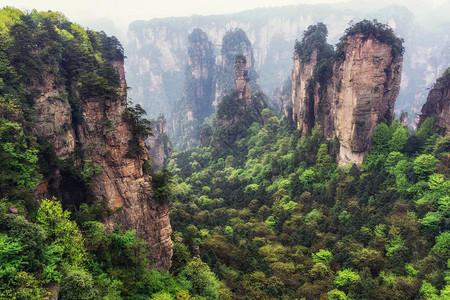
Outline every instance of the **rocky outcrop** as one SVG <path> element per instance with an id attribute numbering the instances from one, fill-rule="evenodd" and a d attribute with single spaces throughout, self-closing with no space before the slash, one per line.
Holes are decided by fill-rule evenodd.
<path id="1" fill-rule="evenodd" d="M 401 41 L 395 38 L 391 30 L 386 28 L 376 34 L 386 34 L 398 44 L 392 45 L 381 41 L 379 37 L 371 33 L 358 33 L 356 29 L 365 26 L 372 28 L 381 28 L 379 24 L 363 21 L 361 24 L 349 29 L 340 47 L 334 55 L 334 63 L 331 70 L 327 66 L 331 66 L 331 59 L 325 57 L 318 62 L 317 56 L 320 50 L 310 50 L 311 54 L 306 62 L 302 61 L 299 57 L 305 55 L 296 51 L 292 79 L 292 93 L 293 117 L 304 134 L 308 133 L 314 125 L 320 124 L 327 139 L 337 139 L 340 145 L 339 154 L 337 159 L 340 166 L 352 163 L 361 164 L 369 149 L 376 125 L 383 120 L 389 123 L 393 120 L 395 101 L 400 89 L 400 82 L 402 66 Z M 302 45 L 303 49 L 308 49 L 308 45 Z"/>
<path id="2" fill-rule="evenodd" d="M 100 101 L 95 97 L 82 99 L 82 120 L 78 126 L 79 138 L 93 163 L 101 167 L 102 172 L 91 177 L 92 190 L 97 200 L 106 203 L 110 209 L 116 212 L 105 221 L 111 229 L 116 223 L 121 224 L 124 229 L 136 230 L 137 235 L 147 242 L 155 268 L 169 270 L 172 256 L 171 228 L 169 218 L 169 203 L 157 203 L 152 197 L 151 176 L 143 173 L 143 165 L 147 157 L 146 153 L 134 158 L 126 158 L 132 134 L 131 125 L 124 121 L 123 114 L 126 107 L 126 89 L 123 65 L 123 60 L 112 63 L 119 75 L 121 84 L 118 98 Z M 144 140 L 140 142 L 144 146 Z"/>
<path id="3" fill-rule="evenodd" d="M 235 75 L 234 86 L 237 93 L 237 98 L 240 100 L 244 100 L 247 107 L 251 104 L 251 94 L 250 79 L 247 72 L 246 63 L 246 58 L 243 56 L 237 56 L 234 68 L 235 70 Z"/>
<path id="4" fill-rule="evenodd" d="M 123 229 L 136 231 L 137 235 L 146 241 L 151 254 L 151 259 L 155 268 L 169 270 L 172 256 L 171 228 L 169 220 L 169 204 L 158 202 L 152 198 L 152 176 L 143 173 L 143 166 L 147 158 L 146 153 L 137 157 L 131 158 L 126 155 L 129 149 L 129 144 L 133 136 L 131 125 L 124 120 L 123 115 L 127 106 L 126 85 L 123 60 L 110 62 L 119 76 L 120 83 L 115 97 L 81 96 L 81 114 L 75 122 L 71 112 L 71 108 L 65 96 L 65 90 L 64 86 L 57 87 L 53 75 L 44 73 L 44 84 L 38 88 L 42 91 L 34 100 L 34 107 L 37 113 L 35 131 L 37 135 L 47 139 L 53 143 L 56 155 L 59 159 L 74 158 L 75 143 L 79 143 L 84 158 L 76 158 L 74 167 L 81 165 L 81 169 L 97 168 L 100 172 L 87 179 L 89 194 L 97 203 L 104 203 L 113 213 L 105 219 L 106 226 L 111 229 L 119 224 Z M 57 178 L 54 184 L 61 193 L 63 199 L 65 194 L 71 194 L 71 198 L 77 198 L 78 191 L 73 184 L 67 185 L 72 179 L 56 169 L 53 176 Z M 47 196 L 51 193 L 49 188 L 50 182 L 46 177 L 35 191 L 38 195 Z M 77 201 L 87 201 L 84 195 L 79 195 Z M 140 145 L 144 146 L 143 139 Z"/>
<path id="5" fill-rule="evenodd" d="M 383 119 L 389 124 L 394 118 L 394 105 L 400 89 L 402 62 L 402 56 L 393 57 L 391 53 L 392 46 L 379 41 L 373 36 L 366 36 L 362 34 L 347 36 L 344 48 L 345 60 L 338 60 L 333 67 L 333 76 L 328 98 L 331 102 L 332 128 L 324 128 L 328 139 L 335 137 L 339 140 L 340 147 L 338 160 L 340 165 L 345 165 L 351 163 L 361 164 L 369 148 L 376 125 Z"/>
<path id="6" fill-rule="evenodd" d="M 150 155 L 153 170 L 158 171 L 162 170 L 165 162 L 172 152 L 172 146 L 168 134 L 167 128 L 167 124 L 166 120 L 164 116 L 160 116 L 157 120 L 152 122 L 152 134 L 147 140 L 147 147 L 149 150 L 148 154 Z"/>
<path id="7" fill-rule="evenodd" d="M 450 135 L 450 68 L 448 68 L 442 76 L 438 78 L 436 82 L 433 86 L 428 95 L 426 103 L 424 104 L 422 108 L 418 126 L 420 127 L 423 123 L 428 117 L 435 117 L 435 124 L 438 128 L 445 135 Z"/>
<path id="8" fill-rule="evenodd" d="M 252 45 L 244 30 L 237 28 L 227 32 L 224 36 L 222 40 L 221 57 L 222 55 L 222 64 L 218 74 L 218 78 L 217 80 L 215 101 L 218 102 L 219 98 L 226 94 L 230 94 L 233 89 L 237 89 L 235 84 L 239 84 L 239 89 L 245 82 L 249 83 L 249 87 L 255 91 L 260 89 L 260 88 L 257 82 L 258 76 L 254 68 L 255 64 L 254 59 L 254 55 Z M 241 62 L 241 69 L 242 73 L 236 77 L 236 69 L 237 57 L 241 57 L 244 61 L 245 67 Z M 234 85 L 232 80 L 241 80 L 238 78 L 243 78 L 245 71 L 245 78 L 242 83 L 234 81 Z"/>
<path id="9" fill-rule="evenodd" d="M 416 15 L 404 6 L 386 6 L 377 11 L 364 5 L 357 7 L 350 2 L 331 4 L 303 4 L 291 6 L 264 8 L 227 15 L 213 16 L 195 16 L 172 19 L 167 18 L 133 22 L 129 27 L 127 52 L 128 84 L 134 88 L 130 91 L 132 99 L 139 103 L 143 103 L 149 113 L 156 118 L 162 111 L 171 123 L 170 111 L 175 103 L 173 98 L 180 99 L 183 89 L 184 67 L 188 61 L 187 46 L 187 36 L 194 28 L 199 27 L 206 33 L 219 53 L 224 35 L 233 28 L 242 28 L 247 34 L 253 48 L 255 70 L 260 74 L 259 83 L 266 95 L 272 96 L 275 89 L 282 86 L 292 70 L 292 46 L 302 33 L 309 25 L 322 21 L 330 27 L 328 38 L 331 44 L 337 43 L 350 20 L 357 20 L 365 18 L 376 19 L 384 23 L 388 22 L 396 32 L 404 38 L 406 51 L 404 58 L 401 88 L 396 104 L 397 116 L 403 111 L 408 113 L 410 125 L 420 110 L 427 97 L 429 87 L 450 63 L 449 33 L 446 26 L 434 26 L 430 24 L 438 24 L 435 14 L 429 13 L 427 18 L 431 17 L 431 22 L 422 22 L 426 10 L 433 6 L 425 6 L 421 10 L 422 16 Z M 221 96 L 218 89 L 217 99 Z"/>
<path id="10" fill-rule="evenodd" d="M 228 94 L 222 97 L 218 106 L 210 145 L 213 147 L 213 156 L 219 156 L 236 147 L 235 143 L 245 136 L 248 128 L 255 122 L 263 123 L 261 114 L 262 110 L 267 107 L 264 97 L 260 92 L 252 96 L 252 90 L 246 67 L 246 58 L 242 55 L 238 55 L 235 60 L 234 68 L 235 72 L 234 85 L 234 89 Z M 202 136 L 205 140 L 209 140 L 208 127 L 205 127 Z"/>
<path id="11" fill-rule="evenodd" d="M 292 76 L 290 76 L 285 82 L 282 88 L 276 88 L 274 92 L 274 101 L 280 109 L 281 113 L 291 118 L 292 112 Z"/>

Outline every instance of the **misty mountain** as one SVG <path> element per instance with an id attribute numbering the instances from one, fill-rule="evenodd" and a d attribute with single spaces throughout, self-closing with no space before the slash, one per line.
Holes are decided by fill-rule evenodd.
<path id="1" fill-rule="evenodd" d="M 196 28 L 202 29 L 215 46 L 216 64 L 223 64 L 220 52 L 222 38 L 227 31 L 237 28 L 243 28 L 253 45 L 255 68 L 259 75 L 259 83 L 263 91 L 271 98 L 276 88 L 280 88 L 292 72 L 292 60 L 294 43 L 308 26 L 320 22 L 325 23 L 329 29 L 328 42 L 335 45 L 349 23 L 365 19 L 377 19 L 381 22 L 387 22 L 405 41 L 405 53 L 403 69 L 401 91 L 396 103 L 397 116 L 402 111 L 408 112 L 410 123 L 414 122 L 415 118 L 426 98 L 427 90 L 450 63 L 449 52 L 449 32 L 445 17 L 440 14 L 431 22 L 430 13 L 443 8 L 431 7 L 418 17 L 405 6 L 390 5 L 376 11 L 373 2 L 361 3 L 350 2 L 341 4 L 325 5 L 300 5 L 275 8 L 261 8 L 228 15 L 200 16 L 154 19 L 147 21 L 136 21 L 129 25 L 126 66 L 128 83 L 132 88 L 130 94 L 133 101 L 144 106 L 152 118 L 163 112 L 170 121 L 173 105 L 182 95 L 185 68 L 187 63 L 188 35 Z M 412 10 L 419 11 L 421 6 L 417 3 Z"/>

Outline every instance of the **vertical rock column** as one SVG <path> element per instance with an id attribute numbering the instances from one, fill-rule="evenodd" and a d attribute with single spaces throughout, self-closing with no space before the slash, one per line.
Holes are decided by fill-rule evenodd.
<path id="1" fill-rule="evenodd" d="M 394 58 L 391 54 L 391 46 L 377 40 L 372 36 L 366 37 L 360 34 L 347 36 L 344 47 L 345 59 L 336 61 L 333 68 L 333 78 L 332 85 L 328 90 L 332 93 L 327 97 L 331 103 L 331 113 L 334 118 L 334 133 L 340 144 L 338 161 L 339 165 L 345 165 L 351 163 L 361 164 L 370 146 L 373 134 L 378 123 L 384 119 L 389 123 L 394 119 L 394 105 L 399 92 L 402 66 L 402 56 L 400 55 Z"/>

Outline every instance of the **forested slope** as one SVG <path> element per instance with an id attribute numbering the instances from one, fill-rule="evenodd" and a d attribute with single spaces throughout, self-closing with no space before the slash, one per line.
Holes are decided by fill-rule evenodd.
<path id="1" fill-rule="evenodd" d="M 228 298 L 275 299 L 326 299 L 326 295 L 331 299 L 444 299 L 449 296 L 450 220 L 450 180 L 450 139 L 434 133 L 433 119 L 428 119 L 417 132 L 409 132 L 397 120 L 390 127 L 383 123 L 377 127 L 369 153 L 361 166 L 336 167 L 335 156 L 337 145 L 324 139 L 318 126 L 314 127 L 310 136 L 301 139 L 285 116 L 280 119 L 264 110 L 264 124 L 255 123 L 248 129 L 247 136 L 236 143 L 235 151 L 217 159 L 211 159 L 211 148 L 197 148 L 183 153 L 174 153 L 167 167 L 174 175 L 171 221 L 174 229 L 174 257 L 171 271 L 175 274 L 182 272 L 192 254 L 200 257 L 229 288 Z"/>

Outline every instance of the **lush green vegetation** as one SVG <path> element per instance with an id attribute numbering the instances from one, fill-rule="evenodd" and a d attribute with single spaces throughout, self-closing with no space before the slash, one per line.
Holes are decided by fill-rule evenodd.
<path id="1" fill-rule="evenodd" d="M 56 285 L 61 286 L 60 299 L 321 299 L 447 299 L 450 295 L 450 138 L 437 135 L 432 117 L 426 120 L 416 132 L 411 132 L 395 120 L 391 125 L 379 124 L 373 137 L 373 144 L 362 166 L 336 167 L 335 160 L 338 144 L 323 138 L 320 127 L 315 127 L 303 139 L 293 127 L 292 119 L 273 115 L 265 105 L 264 95 L 256 92 L 249 107 L 232 94 L 224 97 L 218 108 L 214 127 L 204 128 L 213 136 L 208 146 L 173 154 L 167 165 L 168 170 L 153 174 L 154 198 L 161 202 L 171 201 L 174 249 L 173 264 L 169 274 L 151 269 L 148 246 L 131 231 L 122 230 L 119 225 L 108 228 L 100 221 L 110 212 L 100 204 L 89 204 L 89 194 L 79 196 L 79 188 L 89 192 L 89 179 L 102 170 L 88 158 L 88 145 L 76 145 L 74 153 L 64 160 L 57 159 L 52 142 L 36 136 L 33 130 L 35 112 L 33 102 L 48 74 L 54 75 L 56 86 L 65 94 L 51 101 L 69 101 L 75 125 L 82 119 L 82 99 L 123 101 L 118 90 L 119 81 L 110 61 L 123 58 L 123 50 L 117 40 L 100 33 L 85 30 L 58 13 L 34 11 L 28 14 L 6 7 L 0 15 L 0 299 L 41 299 Z M 63 199 L 32 200 L 32 190 L 43 176 L 50 179 L 56 167 L 70 179 L 70 192 L 80 197 L 72 212 L 65 208 Z M 129 122 L 136 140 L 149 134 L 149 125 L 140 106 L 125 109 L 123 118 Z M 323 26 L 318 25 L 305 34 L 321 42 L 326 33 Z M 141 155 L 140 144 L 131 142 L 130 156 Z"/>
<path id="2" fill-rule="evenodd" d="M 145 242 L 136 237 L 135 232 L 122 230 L 119 225 L 107 230 L 104 224 L 99 222 L 110 213 L 101 203 L 92 204 L 90 177 L 103 171 L 88 157 L 92 147 L 78 143 L 66 159 L 57 159 L 52 138 L 38 137 L 35 130 L 37 113 L 34 101 L 49 81 L 59 94 L 48 99 L 50 104 L 61 102 L 68 105 L 73 124 L 63 124 L 61 131 L 73 130 L 76 134 L 83 115 L 83 101 L 122 101 L 119 78 L 111 62 L 123 59 L 123 49 L 117 39 L 104 34 L 87 30 L 67 20 L 62 14 L 53 12 L 38 12 L 24 13 L 19 10 L 7 7 L 0 11 L 0 248 L 0 299 L 41 299 L 49 294 L 46 290 L 54 290 L 61 286 L 60 299 L 171 299 L 175 297 L 188 300 L 191 295 L 209 293 L 209 288 L 203 290 L 196 286 L 207 279 L 212 287 L 218 286 L 213 274 L 208 273 L 208 266 L 202 263 L 200 272 L 197 265 L 187 268 L 184 274 L 197 273 L 198 277 L 176 280 L 167 274 L 152 270 L 148 259 L 149 253 Z M 130 123 L 134 138 L 130 143 L 129 156 L 141 155 L 143 149 L 138 141 L 149 134 L 150 124 L 142 116 L 146 113 L 139 105 L 124 110 L 123 118 Z M 60 180 L 59 189 L 49 191 L 62 197 L 55 199 L 34 200 L 32 189 L 44 178 L 50 182 Z M 162 201 L 167 201 L 167 182 L 171 179 L 167 172 L 154 173 L 155 197 Z M 105 128 L 111 127 L 111 120 L 104 120 L 101 125 Z"/>
<path id="3" fill-rule="evenodd" d="M 172 155 L 167 167 L 174 175 L 172 189 L 173 210 L 171 216 L 175 239 L 173 274 L 179 274 L 199 247 L 200 257 L 226 286 L 219 291 L 220 299 L 244 298 L 257 299 L 317 299 L 327 296 L 331 299 L 444 299 L 448 296 L 450 286 L 449 271 L 450 254 L 448 245 L 450 173 L 450 139 L 434 134 L 433 120 L 429 120 L 415 133 L 410 132 L 395 121 L 390 127 L 382 122 L 377 128 L 370 153 L 361 166 L 337 167 L 334 161 L 337 145 L 322 138 L 320 128 L 315 127 L 310 135 L 301 140 L 286 117 L 280 119 L 264 110 L 262 123 L 255 122 L 247 130 L 246 136 L 238 141 L 223 157 L 213 158 L 213 148 L 198 148 Z"/>

